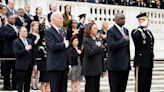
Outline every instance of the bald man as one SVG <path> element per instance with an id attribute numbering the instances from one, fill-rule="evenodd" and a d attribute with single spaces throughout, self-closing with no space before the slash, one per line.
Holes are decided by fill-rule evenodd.
<path id="1" fill-rule="evenodd" d="M 51 12 L 47 15 L 48 20 L 50 23 L 51 19 L 50 20 L 52 13 L 56 11 L 57 9 L 56 5 L 57 4 L 53 3 L 49 5 L 49 8 Z"/>
<path id="2" fill-rule="evenodd" d="M 70 41 L 66 40 L 66 36 L 64 31 L 63 28 L 63 17 L 61 12 L 53 12 L 51 16 L 51 20 L 52 26 L 46 31 L 45 32 L 45 38 L 47 50 L 47 70 L 49 71 L 50 75 L 50 82 L 51 92 L 67 92 L 67 83 L 68 65 L 68 54 L 67 49 L 68 51 L 69 42 Z"/>
<path id="3" fill-rule="evenodd" d="M 107 42 L 109 50 L 108 54 L 107 67 L 109 73 L 109 77 L 110 91 L 113 92 L 124 92 L 126 91 L 126 87 L 129 73 L 130 67 L 130 58 L 129 41 L 129 35 L 128 31 L 124 26 L 125 22 L 125 18 L 124 14 L 120 13 L 117 13 L 115 16 L 115 22 L 114 26 L 113 26 L 108 30 L 107 35 Z"/>
<path id="4" fill-rule="evenodd" d="M 7 16 L 13 15 L 17 15 L 17 11 L 14 9 L 15 5 L 15 4 L 14 0 L 8 0 L 7 11 Z"/>

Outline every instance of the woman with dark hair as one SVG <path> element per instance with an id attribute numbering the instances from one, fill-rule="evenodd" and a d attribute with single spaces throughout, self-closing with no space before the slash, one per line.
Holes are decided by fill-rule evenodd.
<path id="1" fill-rule="evenodd" d="M 70 27 L 67 31 L 67 40 L 69 40 L 70 41 L 73 36 L 76 35 L 78 36 L 79 30 L 77 27 L 78 25 L 76 20 L 71 20 L 70 24 L 71 22 L 71 26 Z"/>
<path id="2" fill-rule="evenodd" d="M 37 7 L 35 11 L 36 15 L 34 17 L 34 21 L 38 21 L 39 23 L 39 31 L 40 29 L 39 33 L 42 40 L 43 39 L 44 33 L 45 29 L 46 31 L 47 26 L 45 24 L 46 17 L 42 15 L 42 8 L 41 7 Z"/>
<path id="3" fill-rule="evenodd" d="M 7 25 L 7 15 L 6 17 L 7 11 L 7 7 L 5 5 L 1 5 L 0 8 L 0 12 L 1 10 L 0 15 L 2 23 L 1 27 L 2 25 L 3 27 L 6 23 Z"/>
<path id="4" fill-rule="evenodd" d="M 69 27 L 70 29 L 72 17 L 71 12 L 71 6 L 69 5 L 65 5 L 64 8 L 64 15 L 63 13 L 64 23 L 63 21 L 64 25 L 63 23 L 65 29 L 67 30 Z"/>
<path id="5" fill-rule="evenodd" d="M 39 19 L 42 15 L 42 8 L 41 7 L 37 7 L 35 10 L 35 14 L 36 14 L 34 17 L 34 21 L 39 21 Z"/>
<path id="6" fill-rule="evenodd" d="M 92 22 L 92 23 L 87 24 L 85 30 L 84 29 L 85 35 L 83 40 L 84 50 L 84 59 L 82 65 L 82 73 L 85 77 L 86 82 L 85 87 L 85 92 L 100 92 L 100 76 L 105 73 L 102 72 L 105 72 L 103 58 L 103 50 L 101 40 L 96 37 L 97 33 L 97 26 L 96 24 Z"/>
<path id="7" fill-rule="evenodd" d="M 71 45 L 70 49 L 71 55 L 70 54 L 71 59 L 70 57 L 71 61 L 71 64 L 72 68 L 70 73 L 69 74 L 69 78 L 71 81 L 71 86 L 72 92 L 80 92 L 80 81 L 82 80 L 81 69 L 82 68 L 81 65 L 82 49 L 79 49 L 78 45 L 79 41 L 78 42 L 78 37 L 79 36 L 75 35 L 71 38 Z"/>

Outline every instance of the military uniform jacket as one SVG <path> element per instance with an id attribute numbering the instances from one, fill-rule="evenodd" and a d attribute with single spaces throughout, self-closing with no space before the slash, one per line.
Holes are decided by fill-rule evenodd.
<path id="1" fill-rule="evenodd" d="M 148 68 L 153 68 L 153 59 L 154 55 L 153 51 L 154 45 L 154 38 L 152 34 L 149 30 L 144 30 L 143 28 L 139 27 L 138 28 L 133 30 L 131 34 L 132 36 L 133 41 L 135 46 L 135 52 L 134 63 L 134 67 L 137 66 Z"/>

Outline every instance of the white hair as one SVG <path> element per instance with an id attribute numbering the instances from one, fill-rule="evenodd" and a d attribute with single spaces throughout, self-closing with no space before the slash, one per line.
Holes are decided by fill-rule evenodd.
<path id="1" fill-rule="evenodd" d="M 54 18 L 59 15 L 62 15 L 62 12 L 56 11 L 57 12 L 53 12 L 51 16 L 51 20 L 52 22 Z"/>

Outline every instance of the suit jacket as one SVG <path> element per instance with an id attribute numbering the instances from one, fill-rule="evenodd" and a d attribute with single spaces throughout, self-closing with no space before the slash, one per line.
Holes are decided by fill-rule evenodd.
<path id="1" fill-rule="evenodd" d="M 14 14 L 13 13 L 13 11 L 12 13 L 8 7 L 7 8 L 7 16 L 14 15 L 15 13 L 17 16 L 17 12 L 14 8 Z"/>
<path id="2" fill-rule="evenodd" d="M 38 15 L 35 15 L 34 17 L 34 21 L 39 21 L 39 19 Z"/>
<path id="3" fill-rule="evenodd" d="M 49 23 L 51 21 L 51 17 L 52 13 L 51 11 L 47 16 Z"/>
<path id="4" fill-rule="evenodd" d="M 30 17 L 31 16 L 33 15 L 28 16 L 25 12 L 24 16 L 24 20 L 27 24 L 26 29 L 27 27 L 28 33 L 30 30 L 30 25 L 32 21 Z"/>
<path id="5" fill-rule="evenodd" d="M 3 56 L 4 46 L 4 40 L 2 28 L 0 30 L 0 57 Z"/>
<path id="6" fill-rule="evenodd" d="M 108 51 L 109 49 L 108 53 L 109 57 L 108 55 L 107 66 L 108 70 L 113 71 L 120 71 L 129 70 L 130 68 L 130 57 L 129 42 L 122 38 L 124 37 L 122 35 L 118 28 L 115 25 L 109 29 L 107 33 L 107 37 Z M 125 34 L 128 35 L 129 35 L 128 32 L 128 30 L 124 28 Z"/>
<path id="7" fill-rule="evenodd" d="M 101 47 L 96 46 L 95 44 L 95 40 L 94 40 L 90 37 L 84 37 L 83 41 L 84 49 L 84 59 L 82 65 L 82 74 L 86 76 L 95 76 L 99 75 L 104 71 L 105 71 L 103 59 L 103 48 Z M 98 38 L 97 41 L 99 41 Z"/>
<path id="8" fill-rule="evenodd" d="M 4 41 L 5 39 L 4 44 L 4 55 L 7 57 L 15 57 L 14 54 L 12 46 L 12 42 L 17 38 L 18 38 L 18 36 L 14 29 L 8 24 L 5 26 L 4 26 L 2 30 L 4 35 Z"/>
<path id="9" fill-rule="evenodd" d="M 73 67 L 73 65 L 79 65 L 80 64 L 81 66 L 82 62 L 82 59 L 81 61 L 82 56 L 82 52 L 81 54 L 78 54 L 76 50 L 72 45 L 69 49 L 70 53 L 69 52 L 70 56 L 70 60 L 71 58 L 70 63 Z M 80 62 L 77 61 L 80 60 Z"/>
<path id="10" fill-rule="evenodd" d="M 131 34 L 132 36 L 135 47 L 135 53 L 134 62 L 134 66 L 137 66 L 149 68 L 153 68 L 153 62 L 154 54 L 153 50 L 154 46 L 154 38 L 152 34 L 149 30 L 144 31 L 143 29 L 141 30 L 145 33 L 146 37 L 146 42 L 144 45 L 143 40 L 141 33 L 138 29 L 139 28 L 135 29 L 134 29 Z M 149 35 L 147 32 L 147 31 L 150 33 Z M 149 36 L 150 34 L 151 36 L 151 37 Z"/>
<path id="11" fill-rule="evenodd" d="M 64 39 L 62 37 L 57 31 L 54 27 L 50 27 L 46 32 L 45 30 L 45 39 L 46 43 L 47 55 L 47 69 L 48 71 L 61 70 L 66 70 L 68 68 L 69 60 L 67 48 L 66 48 L 64 43 L 63 42 Z"/>
<path id="12" fill-rule="evenodd" d="M 19 28 L 23 26 L 23 21 L 21 21 L 21 20 L 18 16 L 16 19 L 15 25 Z"/>
<path id="13" fill-rule="evenodd" d="M 32 49 L 28 51 L 26 51 L 25 46 L 20 38 L 17 38 L 17 39 L 13 41 L 13 47 L 14 53 L 16 57 L 15 69 L 18 70 L 32 70 L 33 66 L 35 63 L 35 58 L 33 54 L 34 52 L 33 47 L 34 49 L 34 43 L 32 42 L 33 41 L 27 38 L 27 40 L 28 44 L 32 45 Z"/>

